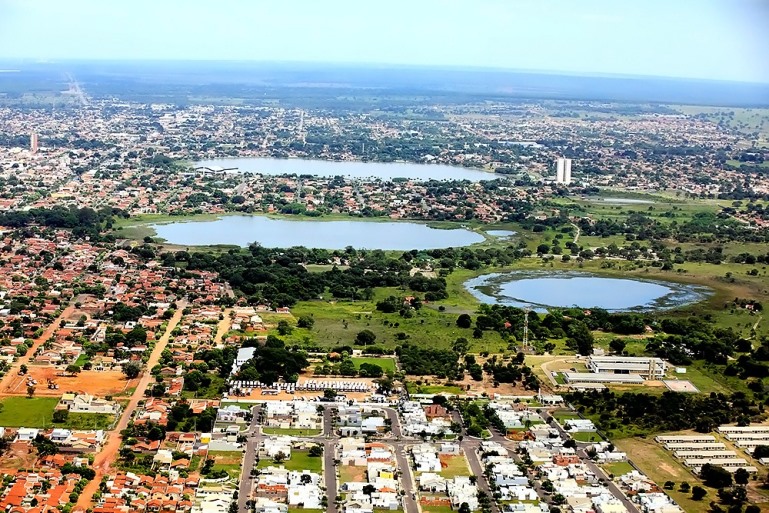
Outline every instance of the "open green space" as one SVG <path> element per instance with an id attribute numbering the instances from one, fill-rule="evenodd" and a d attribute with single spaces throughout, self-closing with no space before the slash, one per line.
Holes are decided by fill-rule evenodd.
<path id="1" fill-rule="evenodd" d="M 106 430 L 112 426 L 115 420 L 115 416 L 108 414 L 76 413 L 69 413 L 66 422 L 59 424 L 54 425 L 71 429 L 88 430 Z"/>
<path id="2" fill-rule="evenodd" d="M 317 473 L 321 473 L 323 457 L 311 457 L 308 450 L 292 450 L 290 459 L 284 460 L 278 463 L 265 457 L 259 460 L 258 468 L 265 468 L 271 466 L 282 466 L 291 471 L 299 471 L 306 470 Z"/>
<path id="3" fill-rule="evenodd" d="M 362 364 L 366 363 L 379 366 L 386 372 L 395 372 L 396 368 L 394 358 L 387 358 L 365 357 L 352 357 L 351 359 L 355 365 L 358 370 Z"/>
<path id="4" fill-rule="evenodd" d="M 421 505 L 421 509 L 423 513 L 454 513 L 454 510 L 450 506 L 430 505 Z"/>
<path id="5" fill-rule="evenodd" d="M 570 436 L 575 440 L 581 442 L 599 442 L 603 440 L 599 434 L 595 432 L 569 432 Z"/>
<path id="6" fill-rule="evenodd" d="M 57 398 L 46 398 L 8 397 L 0 400 L 0 426 L 7 427 L 49 428 L 54 424 L 52 418 L 55 407 L 59 401 Z"/>
<path id="7" fill-rule="evenodd" d="M 238 479 L 242 471 L 242 461 L 243 453 L 239 451 L 209 451 L 207 458 L 210 459 L 214 459 L 213 471 L 218 471 L 223 470 L 227 472 L 230 478 L 234 479 Z"/>
<path id="8" fill-rule="evenodd" d="M 442 460 L 442 463 L 447 463 L 447 466 L 441 469 L 440 475 L 447 479 L 451 479 L 460 476 L 467 476 L 471 475 L 465 456 L 462 454 L 458 454 Z"/>
<path id="9" fill-rule="evenodd" d="M 621 451 L 627 453 L 629 459 L 646 475 L 661 486 L 668 481 L 676 483 L 675 489 L 665 491 L 688 513 L 703 513 L 709 510 L 709 502 L 717 498 L 717 491 L 702 484 L 700 480 L 678 461 L 668 452 L 651 439 L 646 439 L 639 437 L 630 437 L 614 441 L 615 446 Z M 707 490 L 708 494 L 704 500 L 700 501 L 691 500 L 691 494 L 680 492 L 679 487 L 682 482 L 688 482 L 690 486 L 699 485 Z"/>
<path id="10" fill-rule="evenodd" d="M 630 463 L 626 462 L 616 462 L 602 465 L 603 469 L 607 472 L 617 477 L 624 475 L 633 471 L 634 469 Z"/>

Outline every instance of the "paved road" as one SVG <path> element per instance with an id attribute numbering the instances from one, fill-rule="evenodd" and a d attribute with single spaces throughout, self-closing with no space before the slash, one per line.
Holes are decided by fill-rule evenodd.
<path id="1" fill-rule="evenodd" d="M 603 470 L 590 459 L 586 452 L 586 447 L 592 444 L 581 442 L 577 442 L 578 446 L 577 450 L 577 454 L 586 465 L 599 479 L 603 479 L 607 484 L 609 491 L 632 513 L 641 513 L 636 504 L 630 501 L 626 495 L 622 491 L 608 476 Z M 549 425 L 557 429 L 562 439 L 567 440 L 571 437 L 562 427 L 558 422 L 554 421 Z"/>
<path id="2" fill-rule="evenodd" d="M 76 509 L 84 510 L 92 506 L 92 496 L 97 490 L 103 476 L 108 474 L 110 466 L 117 458 L 121 442 L 120 432 L 126 428 L 139 402 L 145 398 L 145 391 L 154 379 L 149 371 L 158 363 L 162 353 L 169 341 L 172 332 L 182 318 L 183 311 L 187 304 L 186 300 L 178 301 L 178 308 L 168 324 L 165 332 L 155 346 L 147 362 L 145 370 L 129 402 L 116 425 L 107 435 L 107 440 L 101 451 L 96 454 L 92 466 L 97 475 L 86 485 L 76 505 Z"/>
<path id="3" fill-rule="evenodd" d="M 324 405 L 323 418 L 323 432 L 322 436 L 326 439 L 323 442 L 324 453 L 323 458 L 324 483 L 326 488 L 326 493 L 328 504 L 326 510 L 329 513 L 336 513 L 338 509 L 336 502 L 336 498 L 338 490 L 335 460 L 336 443 L 339 438 L 334 434 L 333 419 L 333 415 L 332 411 L 335 406 L 329 405 Z"/>
<path id="4" fill-rule="evenodd" d="M 261 443 L 262 437 L 261 430 L 259 427 L 258 420 L 262 405 L 256 405 L 251 409 L 253 417 L 246 434 L 247 438 L 243 459 L 241 478 L 238 493 L 238 508 L 240 513 L 247 513 L 249 510 L 247 502 L 251 497 L 253 481 L 251 474 L 253 468 L 256 460 L 256 456 Z"/>
<path id="5" fill-rule="evenodd" d="M 497 503 L 493 500 L 493 495 L 486 477 L 477 452 L 477 448 L 480 444 L 476 444 L 470 443 L 466 445 L 463 440 L 464 449 L 466 457 L 469 463 L 472 474 L 477 477 L 477 487 L 482 491 L 486 493 L 491 501 L 492 512 L 500 513 Z"/>

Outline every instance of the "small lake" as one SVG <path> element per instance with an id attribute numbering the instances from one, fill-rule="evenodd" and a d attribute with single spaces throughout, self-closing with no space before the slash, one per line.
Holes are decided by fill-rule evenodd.
<path id="1" fill-rule="evenodd" d="M 438 180 L 462 180 L 477 181 L 501 178 L 501 175 L 474 169 L 439 164 L 391 163 L 352 161 L 335 161 L 304 159 L 255 158 L 224 158 L 198 161 L 193 164 L 194 168 L 205 167 L 213 169 L 224 169 L 235 168 L 239 171 L 270 175 L 296 174 L 323 177 L 343 176 L 353 178 L 378 178 L 384 180 L 391 180 L 395 178 L 402 178 L 426 181 L 431 179 Z"/>
<path id="2" fill-rule="evenodd" d="M 543 311 L 550 307 L 570 307 L 577 306 L 585 308 L 597 307 L 612 311 L 639 311 L 653 309 L 667 309 L 700 301 L 708 297 L 710 290 L 704 287 L 661 281 L 606 277 L 583 272 L 521 271 L 490 274 L 468 280 L 465 284 L 466 289 L 483 303 L 532 308 L 538 311 Z"/>
<path id="3" fill-rule="evenodd" d="M 170 244 L 185 246 L 214 245 L 235 245 L 245 247 L 254 242 L 270 248 L 286 248 L 294 246 L 329 249 L 343 249 L 349 246 L 357 248 L 392 250 L 431 249 L 468 246 L 486 240 L 481 234 L 463 228 L 449 229 L 437 229 L 424 224 L 412 222 L 346 221 L 297 220 L 275 219 L 262 216 L 225 216 L 215 220 L 176 222 L 152 225 L 158 236 Z"/>
<path id="4" fill-rule="evenodd" d="M 499 238 L 509 238 L 515 235 L 516 233 L 515 231 L 509 230 L 486 230 L 486 232 L 485 233 L 491 236 Z"/>

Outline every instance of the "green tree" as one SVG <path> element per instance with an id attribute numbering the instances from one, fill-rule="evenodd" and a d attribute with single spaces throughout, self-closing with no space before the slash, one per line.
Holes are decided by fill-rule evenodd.
<path id="1" fill-rule="evenodd" d="M 77 365 L 71 364 L 66 367 L 65 372 L 72 375 L 76 375 L 80 373 L 81 371 L 81 367 Z"/>
<path id="2" fill-rule="evenodd" d="M 469 314 L 464 313 L 459 315 L 456 321 L 456 325 L 460 328 L 467 329 L 472 326 L 472 319 Z"/>
<path id="3" fill-rule="evenodd" d="M 691 494 L 693 500 L 698 501 L 703 499 L 707 494 L 707 489 L 706 491 L 703 487 L 696 485 L 692 487 Z"/>
<path id="4" fill-rule="evenodd" d="M 129 379 L 133 379 L 139 376 L 141 371 L 141 367 L 137 363 L 133 362 L 129 362 L 122 365 L 122 370 L 125 376 Z"/>
<path id="5" fill-rule="evenodd" d="M 65 409 L 61 409 L 59 410 L 55 410 L 53 414 L 53 422 L 56 423 L 63 423 L 67 421 L 68 417 L 69 411 Z"/>
<path id="6" fill-rule="evenodd" d="M 371 330 L 363 330 L 356 334 L 355 342 L 357 345 L 361 345 L 366 346 L 374 343 L 377 337 Z"/>

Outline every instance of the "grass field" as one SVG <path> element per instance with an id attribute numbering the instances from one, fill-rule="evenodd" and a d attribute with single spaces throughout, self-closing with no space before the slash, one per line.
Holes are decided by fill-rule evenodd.
<path id="1" fill-rule="evenodd" d="M 450 506 L 430 505 L 422 505 L 421 509 L 423 513 L 453 513 L 454 511 Z"/>
<path id="2" fill-rule="evenodd" d="M 213 469 L 215 470 L 225 470 L 231 478 L 236 479 L 240 476 L 242 469 L 242 461 L 243 453 L 239 451 L 209 451 L 207 457 L 215 461 Z"/>
<path id="3" fill-rule="evenodd" d="M 360 369 L 360 365 L 364 363 L 372 364 L 380 366 L 385 372 L 395 372 L 396 368 L 394 358 L 361 357 L 352 357 L 351 359 L 355 365 L 357 369 Z"/>
<path id="4" fill-rule="evenodd" d="M 467 461 L 463 453 L 458 455 L 452 455 L 441 459 L 442 466 L 445 462 L 446 466 L 442 468 L 440 475 L 447 479 L 449 479 L 460 476 L 467 476 L 471 475 L 467 462 Z"/>
<path id="5" fill-rule="evenodd" d="M 599 442 L 603 440 L 599 434 L 594 432 L 575 432 L 569 434 L 574 440 L 582 442 Z"/>
<path id="6" fill-rule="evenodd" d="M 7 427 L 20 427 L 43 428 L 51 427 L 53 425 L 52 418 L 54 409 L 59 400 L 58 398 L 42 398 L 8 397 L 0 401 L 0 426 Z"/>
<path id="7" fill-rule="evenodd" d="M 634 470 L 633 466 L 627 462 L 618 462 L 602 465 L 603 469 L 607 472 L 617 477 L 624 475 Z"/>
<path id="8" fill-rule="evenodd" d="M 676 482 L 675 490 L 665 490 L 687 513 L 697 513 L 709 511 L 709 502 L 718 496 L 716 490 L 706 487 L 687 469 L 668 452 L 651 439 L 645 439 L 637 437 L 631 437 L 614 441 L 615 446 L 621 451 L 627 453 L 628 457 L 645 474 L 661 486 L 668 481 Z M 691 486 L 698 485 L 703 486 L 709 493 L 703 501 L 693 501 L 690 494 L 677 491 L 682 482 L 688 482 Z"/>
<path id="9" fill-rule="evenodd" d="M 288 470 L 300 471 L 307 470 L 312 472 L 319 473 L 322 471 L 322 457 L 313 457 L 309 456 L 309 451 L 303 450 L 292 451 L 290 459 L 284 461 L 277 465 L 274 461 L 267 459 L 261 459 L 259 462 L 258 468 L 265 468 L 271 466 L 283 466 Z"/>
<path id="10" fill-rule="evenodd" d="M 70 429 L 91 430 L 106 430 L 115 422 L 115 415 L 103 414 L 75 413 L 68 413 L 67 421 L 61 424 L 54 424 L 57 426 L 65 427 Z"/>
<path id="11" fill-rule="evenodd" d="M 264 434 L 269 435 L 278 435 L 293 436 L 304 437 L 317 436 L 322 432 L 319 430 L 292 428 L 264 427 L 262 429 Z"/>
<path id="12" fill-rule="evenodd" d="M 366 482 L 366 467 L 360 466 L 339 466 L 339 479 L 340 483 L 353 482 Z"/>

